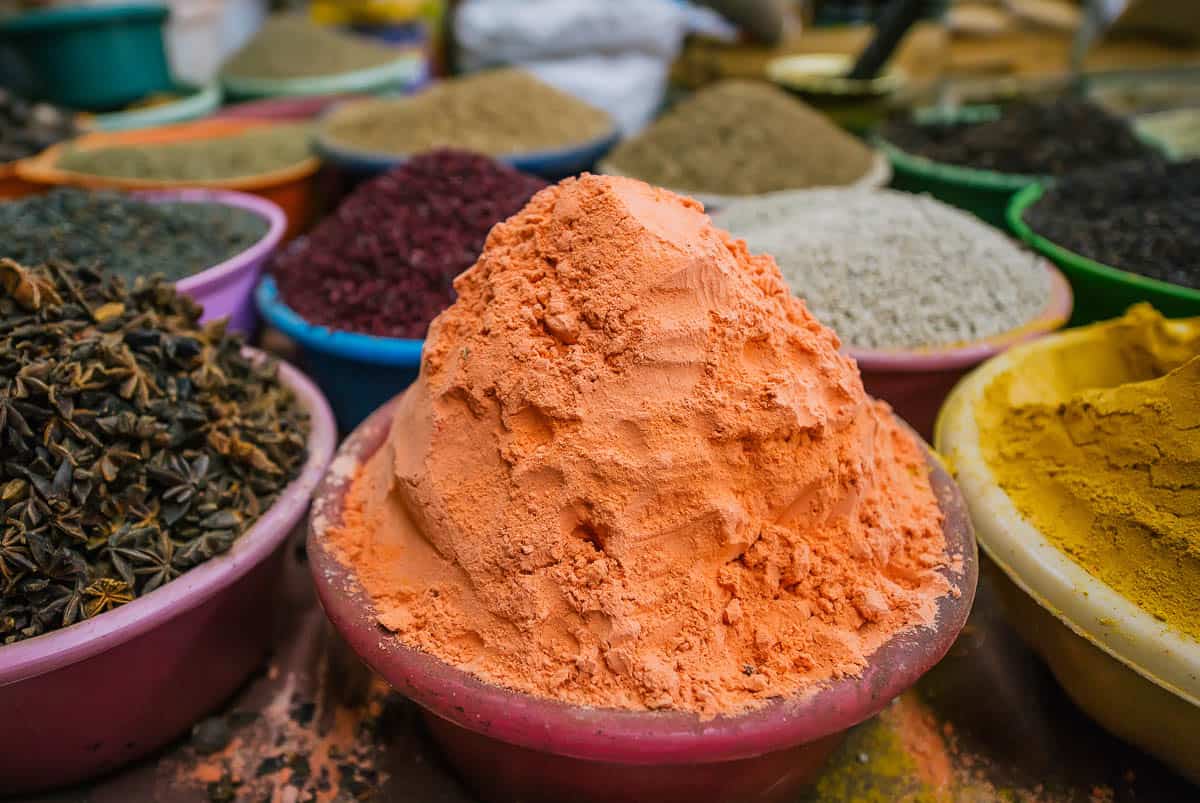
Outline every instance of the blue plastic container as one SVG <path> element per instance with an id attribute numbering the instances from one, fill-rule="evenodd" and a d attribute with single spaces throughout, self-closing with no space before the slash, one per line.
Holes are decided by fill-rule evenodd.
<path id="1" fill-rule="evenodd" d="M 161 5 L 119 5 L 52 8 L 19 15 L 0 22 L 0 37 L 23 65 L 23 73 L 31 82 L 27 94 L 75 109 L 104 112 L 118 109 L 156 92 L 169 91 L 173 86 L 164 43 L 163 26 L 168 16 L 168 9 Z"/>
<path id="2" fill-rule="evenodd" d="M 307 322 L 282 302 L 272 277 L 265 277 L 256 289 L 255 299 L 262 319 L 295 341 L 300 349 L 302 367 L 314 379 L 329 401 L 342 433 L 352 430 L 371 413 L 405 389 L 417 377 L 424 340 L 387 338 L 333 330 Z"/>
<path id="3" fill-rule="evenodd" d="M 615 130 L 588 142 L 562 149 L 497 156 L 496 160 L 524 172 L 539 176 L 549 181 L 554 182 L 590 169 L 614 146 L 620 135 Z M 359 179 L 367 178 L 386 172 L 406 161 L 406 156 L 348 149 L 332 143 L 320 132 L 314 142 L 315 150 L 325 163 Z"/>

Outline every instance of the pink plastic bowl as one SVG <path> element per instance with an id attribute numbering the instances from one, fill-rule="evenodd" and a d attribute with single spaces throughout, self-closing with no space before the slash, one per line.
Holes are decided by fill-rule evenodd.
<path id="1" fill-rule="evenodd" d="M 230 330 L 250 335 L 256 330 L 258 318 L 253 293 L 266 262 L 278 246 L 287 228 L 287 217 L 281 208 L 269 200 L 242 192 L 200 189 L 137 192 L 137 196 L 151 202 L 215 203 L 247 210 L 268 221 L 268 230 L 260 240 L 249 248 L 225 261 L 176 282 L 176 288 L 204 306 L 202 321 L 228 316 Z"/>
<path id="2" fill-rule="evenodd" d="M 935 419 L 946 397 L 959 380 L 977 365 L 1019 343 L 1046 335 L 1062 327 L 1070 317 L 1073 306 L 1071 286 L 1058 269 L 1048 262 L 1043 263 L 1051 278 L 1051 294 L 1046 306 L 1039 316 L 1022 327 L 984 341 L 938 350 L 906 351 L 879 351 L 846 347 L 846 352 L 857 361 L 865 388 L 870 395 L 888 402 L 897 414 L 927 440 L 932 440 Z"/>
<path id="3" fill-rule="evenodd" d="M 0 797 L 71 784 L 111 770 L 147 754 L 174 739 L 230 696 L 265 657 L 272 633 L 276 583 L 288 535 L 301 520 L 336 446 L 336 430 L 329 407 L 317 388 L 293 367 L 280 363 L 281 380 L 295 391 L 312 418 L 308 460 L 300 475 L 229 552 L 204 563 L 144 597 L 79 624 L 0 648 Z"/>
<path id="4" fill-rule="evenodd" d="M 775 702 L 745 715 L 706 720 L 681 712 L 643 712 L 579 707 L 515 692 L 482 681 L 426 653 L 409 648 L 377 625 L 371 605 L 350 570 L 325 550 L 322 533 L 341 522 L 343 500 L 354 469 L 378 449 L 387 435 L 395 405 L 394 400 L 367 419 L 343 445 L 331 471 L 317 492 L 310 521 L 309 556 L 318 594 L 330 620 L 359 656 L 401 692 L 421 706 L 430 731 L 468 783 L 485 800 L 495 803 L 610 803 L 644 799 L 660 803 L 745 803 L 792 800 L 799 787 L 812 781 L 847 729 L 872 716 L 911 685 L 944 655 L 964 624 L 974 597 L 977 575 L 976 547 L 970 521 L 956 485 L 930 455 L 931 476 L 946 519 L 945 530 L 950 553 L 962 558 L 942 571 L 959 592 L 939 600 L 937 627 L 898 634 L 877 651 L 860 677 L 833 681 L 804 698 Z"/>

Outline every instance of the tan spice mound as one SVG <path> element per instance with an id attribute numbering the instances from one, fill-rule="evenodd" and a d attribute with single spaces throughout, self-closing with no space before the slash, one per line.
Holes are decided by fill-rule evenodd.
<path id="1" fill-rule="evenodd" d="M 607 162 L 623 174 L 680 191 L 727 195 L 751 195 L 780 190 L 852 184 L 866 175 L 873 163 L 873 151 L 819 112 L 782 90 L 762 82 L 729 80 L 704 89 L 681 102 L 637 136 L 618 145 Z"/>
<path id="2" fill-rule="evenodd" d="M 560 149 L 590 142 L 612 131 L 614 123 L 607 113 L 545 83 L 523 69 L 503 68 L 440 82 L 422 92 L 405 98 L 373 100 L 352 104 L 334 114 L 323 129 L 322 136 L 334 145 L 365 151 L 399 155 L 417 154 L 439 147 L 461 148 L 492 156 Z"/>
<path id="3" fill-rule="evenodd" d="M 634 180 L 586 175 L 539 192 L 522 212 L 493 229 L 479 262 L 455 281 L 459 300 L 430 327 L 421 375 L 400 401 L 389 440 L 359 473 L 350 491 L 343 528 L 325 535 L 336 555 L 353 566 L 385 625 L 408 643 L 494 683 L 539 696 L 592 706 L 730 713 L 814 689 L 820 681 L 861 671 L 869 655 L 898 631 L 932 623 L 948 582 L 935 570 L 946 561 L 941 516 L 918 443 L 893 419 L 889 407 L 866 396 L 854 362 L 838 352 L 839 342 L 787 289 L 774 262 L 715 228 L 696 202 Z"/>

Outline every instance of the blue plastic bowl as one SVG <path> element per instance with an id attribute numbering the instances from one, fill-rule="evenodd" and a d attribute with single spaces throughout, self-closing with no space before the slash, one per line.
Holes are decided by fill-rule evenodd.
<path id="1" fill-rule="evenodd" d="M 349 432 L 379 407 L 400 393 L 417 378 L 424 341 L 419 339 L 386 338 L 333 330 L 307 322 L 282 302 L 273 278 L 265 277 L 256 288 L 255 299 L 261 317 L 276 329 L 293 339 L 300 348 L 302 366 L 317 383 L 329 401 L 341 431 Z"/>
<path id="2" fill-rule="evenodd" d="M 518 170 L 542 177 L 548 181 L 555 182 L 590 169 L 614 146 L 619 137 L 618 130 L 614 130 L 588 142 L 561 149 L 496 156 L 496 160 L 509 165 Z M 357 178 L 368 178 L 388 171 L 407 161 L 407 156 L 349 149 L 332 143 L 320 132 L 315 140 L 315 149 L 324 162 Z"/>
<path id="3" fill-rule="evenodd" d="M 93 111 L 107 111 L 123 107 L 155 92 L 169 91 L 173 87 L 164 43 L 163 26 L 168 16 L 168 9 L 161 5 L 120 5 L 116 6 L 51 8 L 19 15 L 0 22 L 0 37 L 22 63 L 23 71 L 33 83 L 28 89 L 31 95 L 71 108 Z"/>

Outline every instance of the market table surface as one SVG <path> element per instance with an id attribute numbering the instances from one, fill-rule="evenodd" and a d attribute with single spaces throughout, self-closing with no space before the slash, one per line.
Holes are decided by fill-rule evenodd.
<path id="1" fill-rule="evenodd" d="M 287 580 L 280 592 L 280 621 L 274 657 L 225 710 L 161 755 L 96 783 L 31 799 L 32 803 L 80 803 L 349 800 L 442 803 L 470 803 L 474 800 L 455 779 L 428 740 L 413 707 L 360 664 L 335 637 L 316 603 L 298 537 L 290 551 Z M 1147 756 L 1105 734 L 1072 706 L 1049 674 L 1005 624 L 985 577 L 969 624 L 947 658 L 917 686 L 878 717 L 854 730 L 815 789 L 796 803 L 914 801 L 1016 801 L 1048 803 L 1195 802 L 1198 791 Z"/>

